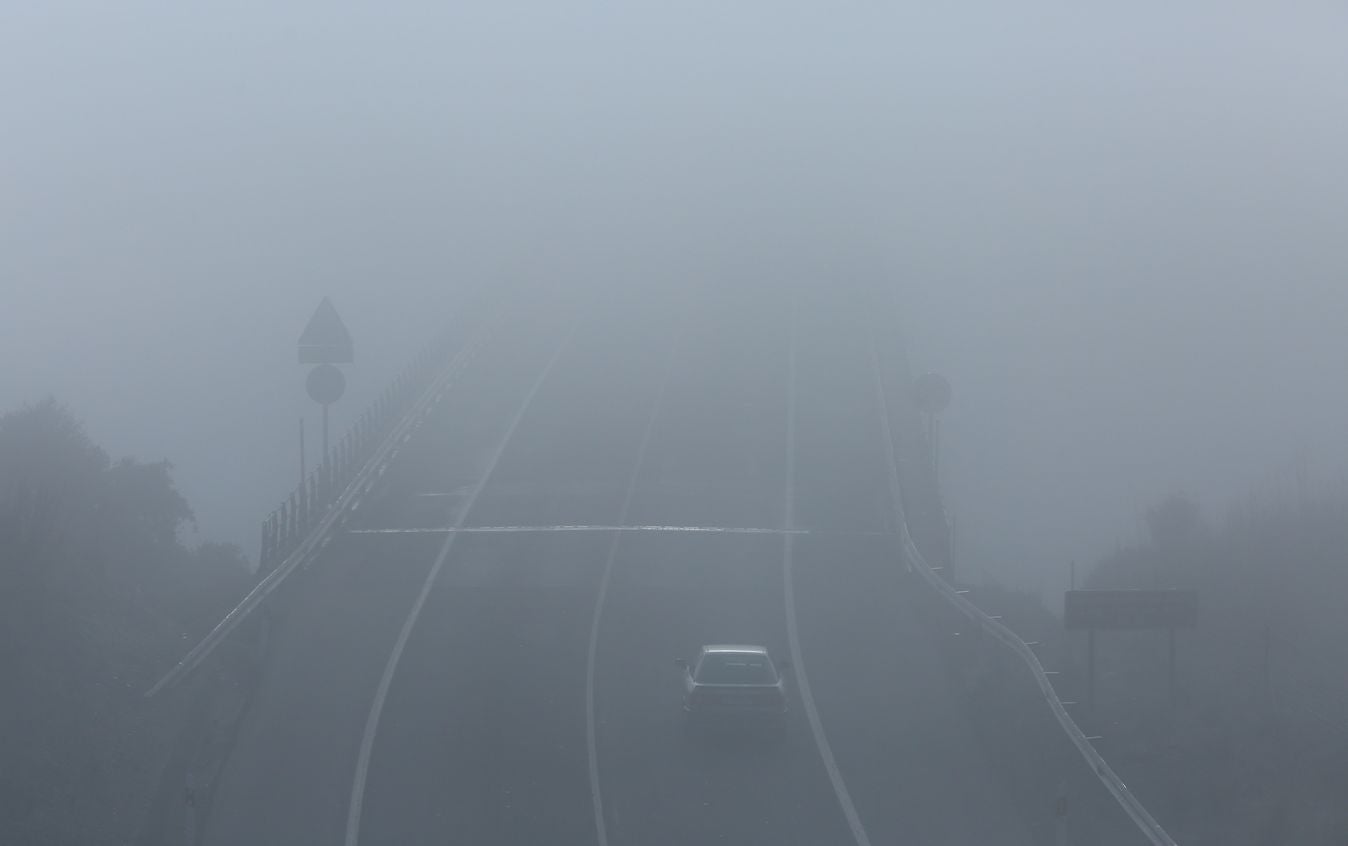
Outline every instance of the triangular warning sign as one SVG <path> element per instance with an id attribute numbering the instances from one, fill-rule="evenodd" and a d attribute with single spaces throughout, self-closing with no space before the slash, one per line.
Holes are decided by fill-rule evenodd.
<path id="1" fill-rule="evenodd" d="M 350 363 L 354 361 L 354 350 L 352 337 L 328 298 L 324 297 L 299 338 L 299 362 L 303 364 L 316 363 Z"/>

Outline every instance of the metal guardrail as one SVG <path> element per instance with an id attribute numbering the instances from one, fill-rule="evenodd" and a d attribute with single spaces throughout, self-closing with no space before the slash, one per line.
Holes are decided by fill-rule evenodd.
<path id="1" fill-rule="evenodd" d="M 1037 656 L 1029 645 L 1006 626 L 977 607 L 935 572 L 911 538 L 906 518 L 891 425 L 888 400 L 872 335 L 869 342 L 889 468 L 890 483 L 903 550 L 910 565 L 938 594 L 986 632 L 1014 652 L 1030 669 L 1046 702 L 1060 726 L 1103 785 L 1153 846 L 1176 846 L 1175 842 L 1133 794 L 1094 747 L 1066 709 Z"/>
<path id="2" fill-rule="evenodd" d="M 469 364 L 494 331 L 498 321 L 491 317 L 437 373 L 436 359 L 449 353 L 449 338 L 440 340 L 421 354 L 371 406 L 333 452 L 335 459 L 318 467 L 264 523 L 258 584 L 197 644 L 144 694 L 148 698 L 175 684 L 198 667 L 237 626 L 278 589 L 291 574 L 326 545 L 333 529 L 350 515 L 387 466 L 389 459 L 408 438 L 451 381 Z"/>
<path id="3" fill-rule="evenodd" d="M 384 433 L 405 413 L 409 403 L 426 383 L 436 361 L 448 351 L 449 338 L 444 338 L 419 354 L 370 405 L 349 430 L 285 500 L 262 523 L 258 573 L 264 577 L 296 550 L 321 518 L 367 462 Z"/>

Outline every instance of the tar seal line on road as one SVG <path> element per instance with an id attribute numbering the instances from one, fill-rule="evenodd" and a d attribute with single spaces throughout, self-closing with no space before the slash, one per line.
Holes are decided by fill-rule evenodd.
<path id="1" fill-rule="evenodd" d="M 783 523 L 786 530 L 783 536 L 783 572 L 785 592 L 785 607 L 788 637 L 801 703 L 829 779 L 857 846 L 870 846 L 869 837 L 854 806 L 832 752 L 810 690 L 799 641 L 793 580 L 793 558 L 795 505 L 796 334 L 795 328 L 795 303 L 793 302 L 791 322 L 788 377 L 787 474 Z"/>
<path id="2" fill-rule="evenodd" d="M 345 841 L 346 846 L 357 846 L 366 778 L 382 709 L 403 651 L 432 587 L 458 536 L 459 532 L 449 532 L 408 615 L 388 659 L 369 712 L 364 730 L 354 775 L 348 813 Z M 546 380 L 569 343 L 574 329 L 574 325 L 562 341 L 529 391 L 495 450 L 489 463 L 460 514 L 456 528 L 463 525 L 474 504 L 490 480 L 498 463 L 513 435 Z"/>

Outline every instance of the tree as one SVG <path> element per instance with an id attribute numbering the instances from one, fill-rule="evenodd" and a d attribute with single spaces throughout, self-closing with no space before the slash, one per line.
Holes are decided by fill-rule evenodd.
<path id="1" fill-rule="evenodd" d="M 51 820 L 36 820 L 31 808 L 0 801 L 0 842 L 102 842 L 117 819 L 105 810 L 113 800 L 124 800 L 120 785 L 138 780 L 145 796 L 168 738 L 148 723 L 140 692 L 181 652 L 184 643 L 208 630 L 247 590 L 251 582 L 246 559 L 235 546 L 208 543 L 190 551 L 180 542 L 179 529 L 193 518 L 191 509 L 174 484 L 168 461 L 112 460 L 89 440 L 79 420 L 53 398 L 0 416 L 0 674 L 7 682 L 0 731 L 6 738 L 6 769 L 23 773 L 33 796 L 41 796 L 68 831 L 49 831 Z"/>
<path id="2" fill-rule="evenodd" d="M 0 417 L 0 541 L 28 552 L 52 540 L 74 503 L 78 493 L 87 489 L 92 479 L 105 470 L 109 463 L 108 455 L 88 439 L 81 424 L 66 407 L 50 398 Z"/>

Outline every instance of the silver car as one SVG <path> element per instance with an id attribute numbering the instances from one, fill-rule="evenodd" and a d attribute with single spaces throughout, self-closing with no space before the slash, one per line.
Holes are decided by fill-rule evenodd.
<path id="1" fill-rule="evenodd" d="M 765 647 L 752 645 L 707 645 L 702 647 L 694 662 L 676 658 L 675 664 L 682 669 L 684 686 L 683 709 L 690 717 L 736 716 L 778 718 L 786 714 L 788 705 L 781 673 L 770 657 Z M 779 664 L 782 673 L 790 668 L 790 662 Z"/>

